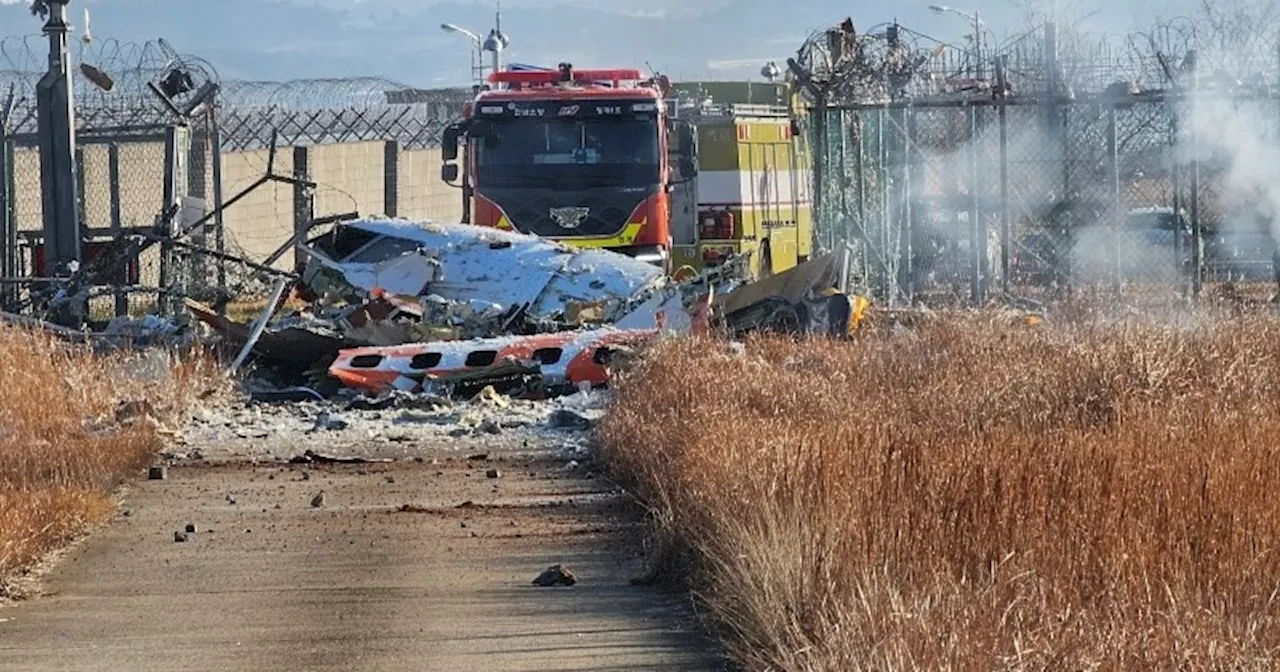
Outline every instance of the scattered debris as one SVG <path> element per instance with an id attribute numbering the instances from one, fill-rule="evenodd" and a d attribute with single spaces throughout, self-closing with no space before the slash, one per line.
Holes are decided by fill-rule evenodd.
<path id="1" fill-rule="evenodd" d="M 325 493 L 321 491 L 311 499 L 311 507 L 316 508 L 320 508 L 326 505 L 326 497 Z"/>
<path id="2" fill-rule="evenodd" d="M 558 409 L 553 411 L 549 419 L 549 424 L 553 427 L 562 429 L 581 430 L 586 430 L 594 427 L 594 421 L 574 411 L 566 409 Z"/>
<path id="3" fill-rule="evenodd" d="M 192 523 L 188 523 L 185 527 L 185 532 L 189 534 L 195 534 L 197 531 L 196 525 Z"/>
<path id="4" fill-rule="evenodd" d="M 389 458 L 379 459 L 360 457 L 343 457 L 321 454 L 308 449 L 303 454 L 293 457 L 288 462 L 292 464 L 356 464 L 389 463 L 394 461 Z"/>
<path id="5" fill-rule="evenodd" d="M 385 348 L 366 348 L 341 351 L 329 372 L 347 386 L 376 393 L 386 392 L 394 389 L 417 392 L 427 389 L 451 389 L 455 396 L 475 390 L 471 395 L 503 393 L 528 398 L 542 398 L 575 392 L 583 385 L 598 387 L 608 383 L 615 352 L 630 350 L 651 343 L 660 333 L 656 330 L 621 330 L 610 329 L 452 342 L 436 342 Z"/>
<path id="6" fill-rule="evenodd" d="M 175 543 L 184 543 L 189 540 L 189 536 L 186 532 L 178 531 L 174 531 L 174 539 Z"/>
<path id="7" fill-rule="evenodd" d="M 148 480 L 167 480 L 167 467 L 162 465 L 155 465 L 148 468 Z"/>
<path id="8" fill-rule="evenodd" d="M 346 421 L 340 418 L 334 417 L 328 412 L 323 412 L 315 419 L 315 424 L 312 431 L 341 431 L 346 429 L 350 426 Z"/>
<path id="9" fill-rule="evenodd" d="M 569 569 L 560 564 L 548 568 L 532 581 L 533 585 L 541 587 L 572 586 L 577 583 L 577 579 Z"/>
<path id="10" fill-rule="evenodd" d="M 262 403 L 293 403 L 311 401 L 324 401 L 325 397 L 319 392 L 309 387 L 292 387 L 278 390 L 258 390 L 250 393 L 250 401 Z"/>
<path id="11" fill-rule="evenodd" d="M 499 469 L 494 468 L 490 468 L 486 473 L 486 477 L 490 479 L 500 479 L 502 475 Z"/>

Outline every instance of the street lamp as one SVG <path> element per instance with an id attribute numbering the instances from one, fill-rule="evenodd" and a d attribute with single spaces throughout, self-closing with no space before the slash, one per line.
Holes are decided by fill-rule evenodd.
<path id="1" fill-rule="evenodd" d="M 446 32 L 461 35 L 471 41 L 474 49 L 470 51 L 471 67 L 474 84 L 478 86 L 483 86 L 484 70 L 482 51 L 482 41 L 476 33 L 451 23 L 443 23 L 440 28 Z"/>
<path id="2" fill-rule="evenodd" d="M 949 6 L 936 5 L 929 5 L 929 9 L 937 14 L 951 13 L 964 18 L 972 22 L 974 31 L 975 62 L 977 70 L 977 79 L 983 80 L 985 75 L 984 71 L 981 43 L 981 28 L 983 24 L 976 10 L 972 14 Z"/>
<path id="3" fill-rule="evenodd" d="M 483 44 L 483 51 L 492 52 L 492 72 L 496 73 L 501 70 L 501 56 L 503 51 L 509 46 L 510 42 L 508 37 L 501 29 L 501 11 L 499 5 L 495 15 L 495 25 L 489 33 Z"/>

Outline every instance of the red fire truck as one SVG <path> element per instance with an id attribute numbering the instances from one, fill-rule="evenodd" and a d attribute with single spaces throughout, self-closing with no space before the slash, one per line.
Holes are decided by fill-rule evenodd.
<path id="1" fill-rule="evenodd" d="M 670 85 L 664 78 L 645 78 L 635 69 L 575 70 L 569 63 L 552 70 L 499 71 L 489 76 L 490 86 L 465 107 L 463 121 L 444 132 L 442 179 L 463 189 L 464 222 L 523 232 L 581 247 L 609 248 L 669 268 L 672 247 L 670 187 L 692 179 L 696 172 L 696 144 L 690 127 L 670 121 L 665 101 Z"/>

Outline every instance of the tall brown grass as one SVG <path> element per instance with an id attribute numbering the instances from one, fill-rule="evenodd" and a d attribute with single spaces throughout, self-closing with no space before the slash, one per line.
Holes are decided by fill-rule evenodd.
<path id="1" fill-rule="evenodd" d="M 159 353 L 96 356 L 85 348 L 64 345 L 40 333 L 0 327 L 0 594 L 5 593 L 6 580 L 32 566 L 42 555 L 109 516 L 115 508 L 109 494 L 124 479 L 143 468 L 160 446 L 156 422 L 116 423 L 115 410 L 121 400 L 148 400 L 162 420 L 170 419 L 218 381 L 208 361 L 198 354 L 182 360 Z"/>
<path id="2" fill-rule="evenodd" d="M 630 478 L 667 528 L 693 552 L 696 583 L 735 657 L 751 670 L 1276 669 L 1280 661 L 1280 319 L 1208 316 L 1173 327 L 1136 319 L 1031 328 L 978 316 L 937 318 L 907 330 L 881 329 L 846 344 L 757 339 L 739 354 L 709 340 L 666 343 L 625 379 L 601 431 L 605 454 L 619 478 Z"/>

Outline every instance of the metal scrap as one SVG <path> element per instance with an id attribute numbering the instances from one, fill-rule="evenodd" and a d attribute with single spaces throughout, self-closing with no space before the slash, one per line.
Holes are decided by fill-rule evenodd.
<path id="1" fill-rule="evenodd" d="M 231 322 L 202 306 L 188 303 L 196 316 L 232 341 L 265 359 L 320 371 L 351 389 L 382 396 L 396 391 L 464 399 L 490 387 L 500 393 L 529 398 L 553 396 L 607 384 L 616 357 L 625 357 L 665 333 L 701 333 L 717 324 L 734 335 L 762 328 L 846 336 L 860 321 L 867 305 L 847 292 L 847 257 L 843 254 L 823 256 L 759 282 L 747 283 L 748 260 L 733 258 L 700 274 L 674 279 L 652 264 L 607 250 L 577 249 L 536 237 L 484 227 L 394 219 L 364 219 L 338 224 L 332 231 L 297 245 L 307 260 L 293 295 L 308 302 L 307 308 L 268 321 L 281 291 L 253 329 Z"/>

